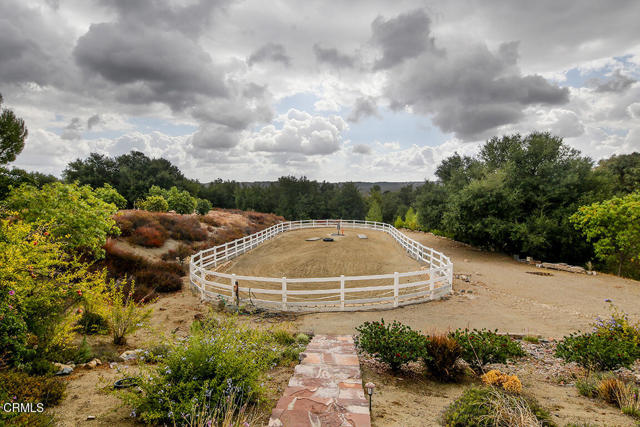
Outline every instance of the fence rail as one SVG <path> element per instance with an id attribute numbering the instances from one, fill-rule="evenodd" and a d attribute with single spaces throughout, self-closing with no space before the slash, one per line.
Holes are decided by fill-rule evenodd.
<path id="1" fill-rule="evenodd" d="M 246 237 L 200 251 L 190 258 L 190 281 L 192 286 L 199 291 L 203 299 L 222 299 L 232 302 L 236 298 L 243 303 L 248 303 L 261 307 L 289 311 L 347 311 L 390 308 L 437 299 L 452 292 L 453 264 L 447 256 L 408 237 L 389 224 L 369 221 L 351 220 L 304 220 L 280 223 Z M 422 270 L 378 275 L 307 278 L 268 277 L 246 276 L 219 272 L 215 269 L 234 258 L 287 231 L 314 228 L 334 228 L 339 224 L 344 229 L 371 229 L 387 233 L 413 258 L 423 265 Z M 235 289 L 235 282 L 239 282 L 243 285 Z M 362 281 L 368 286 L 359 286 Z"/>

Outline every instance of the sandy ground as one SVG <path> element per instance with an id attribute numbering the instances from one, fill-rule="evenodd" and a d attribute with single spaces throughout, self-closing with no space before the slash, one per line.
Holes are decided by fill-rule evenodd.
<path id="1" fill-rule="evenodd" d="M 474 384 L 470 378 L 462 383 L 440 383 L 426 378 L 418 369 L 393 376 L 376 361 L 366 360 L 361 363 L 363 382 L 373 382 L 376 386 L 372 408 L 372 427 L 422 427 L 441 426 L 441 417 L 446 408 L 463 393 L 466 388 Z M 579 395 L 576 388 L 551 382 L 543 378 L 527 361 L 518 363 L 518 377 L 522 380 L 524 392 L 536 398 L 541 405 L 549 411 L 554 421 L 560 426 L 571 423 L 612 427 L 617 426 L 637 426 L 632 418 L 622 414 L 618 408 L 593 399 L 588 399 Z"/>
<path id="2" fill-rule="evenodd" d="M 367 320 L 377 320 L 383 317 L 387 320 L 396 319 L 413 327 L 426 332 L 436 329 L 444 330 L 465 327 L 498 329 L 505 332 L 539 334 L 546 337 L 561 337 L 577 329 L 587 330 L 597 315 L 608 316 L 610 311 L 605 299 L 609 299 L 636 320 L 640 319 L 640 282 L 605 274 L 594 276 L 541 269 L 515 261 L 506 255 L 483 252 L 460 243 L 430 234 L 405 231 L 410 237 L 451 257 L 454 264 L 454 273 L 470 275 L 470 283 L 457 279 L 453 281 L 456 294 L 449 299 L 413 305 L 386 311 L 307 314 L 298 318 L 298 328 L 319 333 L 354 333 L 356 326 Z M 542 276 L 526 273 L 534 271 L 550 272 L 551 276 Z"/>
<path id="3" fill-rule="evenodd" d="M 420 270 L 422 266 L 419 262 L 409 257 L 401 247 L 386 233 L 370 230 L 346 230 L 345 236 L 332 236 L 334 242 L 314 241 L 305 241 L 309 238 L 325 238 L 336 232 L 334 228 L 299 230 L 282 234 L 247 253 L 232 260 L 219 268 L 218 271 L 248 276 L 300 278 L 321 277 L 357 276 L 416 271 Z M 252 292 L 262 299 L 279 299 L 280 295 L 260 294 L 257 289 L 281 289 L 281 283 L 241 281 L 239 286 L 253 288 Z M 339 281 L 334 282 L 288 283 L 288 290 L 319 289 L 339 289 Z M 386 279 L 345 281 L 345 288 L 351 288 L 393 284 L 393 278 Z M 345 299 L 370 298 L 393 295 L 393 290 L 346 293 Z M 428 279 L 428 274 L 400 279 L 400 283 L 406 283 Z M 289 301 L 304 300 L 305 296 L 289 296 Z M 418 291 L 414 288 L 401 289 L 401 294 Z M 339 295 L 337 291 L 328 298 L 339 301 Z M 365 234 L 367 239 L 359 239 L 357 234 Z M 312 295 L 314 299 L 324 295 Z M 247 297 L 241 293 L 241 297 Z"/>

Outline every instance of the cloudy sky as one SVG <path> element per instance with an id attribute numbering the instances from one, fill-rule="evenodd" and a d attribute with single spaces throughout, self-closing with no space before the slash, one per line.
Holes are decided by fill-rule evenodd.
<path id="1" fill-rule="evenodd" d="M 218 178 L 248 181 L 273 179 L 290 174 L 325 180 L 404 181 L 431 178 L 439 161 L 452 153 L 473 154 L 488 137 L 514 132 L 549 130 L 594 159 L 640 150 L 640 2 L 635 0 L 517 1 L 482 1 L 346 0 L 342 1 L 180 0 L 1 0 L 0 5 L 0 89 L 6 105 L 26 120 L 29 130 L 28 144 L 13 165 L 58 175 L 69 161 L 94 151 L 115 156 L 134 150 L 173 161 L 190 177 L 208 181 Z"/>

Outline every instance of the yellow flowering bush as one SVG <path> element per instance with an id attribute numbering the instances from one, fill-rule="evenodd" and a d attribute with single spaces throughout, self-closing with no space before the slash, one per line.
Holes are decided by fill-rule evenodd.
<path id="1" fill-rule="evenodd" d="M 522 390 L 522 385 L 520 379 L 515 375 L 511 375 L 505 374 L 497 370 L 491 370 L 483 375 L 481 378 L 485 384 L 503 388 L 504 390 L 509 392 L 519 394 Z"/>
<path id="2" fill-rule="evenodd" d="M 5 214 L 0 220 L 0 367 L 22 365 L 48 356 L 69 346 L 72 330 L 70 326 L 79 314 L 77 308 L 89 301 L 97 303 L 104 297 L 105 271 L 91 271 L 88 264 L 64 251 L 60 242 L 50 234 L 46 225 L 29 224 Z"/>

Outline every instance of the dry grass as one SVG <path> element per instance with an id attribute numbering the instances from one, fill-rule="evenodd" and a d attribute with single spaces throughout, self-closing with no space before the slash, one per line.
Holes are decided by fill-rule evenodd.
<path id="1" fill-rule="evenodd" d="M 493 414 L 491 418 L 496 426 L 529 427 L 538 427 L 543 425 L 537 418 L 531 409 L 530 405 L 524 397 L 512 394 L 500 392 L 496 390 L 491 390 L 489 397 L 488 402 L 492 409 Z"/>

